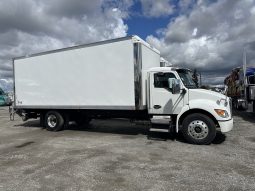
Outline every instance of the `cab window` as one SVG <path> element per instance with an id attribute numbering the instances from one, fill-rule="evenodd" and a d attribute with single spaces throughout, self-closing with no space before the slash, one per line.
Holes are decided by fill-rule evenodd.
<path id="1" fill-rule="evenodd" d="M 168 83 L 168 79 L 171 78 L 176 78 L 176 76 L 172 73 L 165 73 L 161 72 L 159 73 L 155 73 L 154 76 L 154 87 L 157 88 L 167 88 L 169 87 Z"/>

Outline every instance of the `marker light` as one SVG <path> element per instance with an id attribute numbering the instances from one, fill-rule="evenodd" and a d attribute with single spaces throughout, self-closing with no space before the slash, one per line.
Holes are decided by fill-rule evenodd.
<path id="1" fill-rule="evenodd" d="M 227 111 L 226 110 L 218 109 L 214 109 L 215 111 L 220 117 L 225 118 L 229 117 L 229 115 Z"/>

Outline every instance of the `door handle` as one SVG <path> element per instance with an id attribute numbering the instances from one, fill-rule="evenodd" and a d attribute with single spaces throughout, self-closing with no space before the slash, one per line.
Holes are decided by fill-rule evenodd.
<path id="1" fill-rule="evenodd" d="M 159 105 L 154 105 L 154 107 L 153 105 L 154 109 L 160 109 L 162 107 Z"/>

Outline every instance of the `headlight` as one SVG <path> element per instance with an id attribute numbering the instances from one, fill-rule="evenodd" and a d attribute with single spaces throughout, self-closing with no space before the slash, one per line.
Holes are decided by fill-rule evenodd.
<path id="1" fill-rule="evenodd" d="M 219 109 L 215 109 L 215 111 L 220 117 L 224 118 L 228 118 L 229 116 L 228 112 L 225 110 Z"/>
<path id="2" fill-rule="evenodd" d="M 227 99 L 220 99 L 216 101 L 216 102 L 219 106 L 223 100 L 223 102 L 224 106 L 227 107 L 228 106 L 228 102 Z"/>

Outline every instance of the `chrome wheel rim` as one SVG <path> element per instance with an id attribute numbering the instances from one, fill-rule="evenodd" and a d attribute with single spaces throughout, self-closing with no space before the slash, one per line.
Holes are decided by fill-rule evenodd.
<path id="1" fill-rule="evenodd" d="M 191 122 L 188 126 L 188 134 L 193 138 L 198 139 L 202 139 L 206 138 L 209 132 L 209 131 L 208 127 L 206 123 L 200 120 L 195 120 Z"/>
<path id="2" fill-rule="evenodd" d="M 49 127 L 54 128 L 57 124 L 57 117 L 54 115 L 49 115 L 47 121 Z"/>

